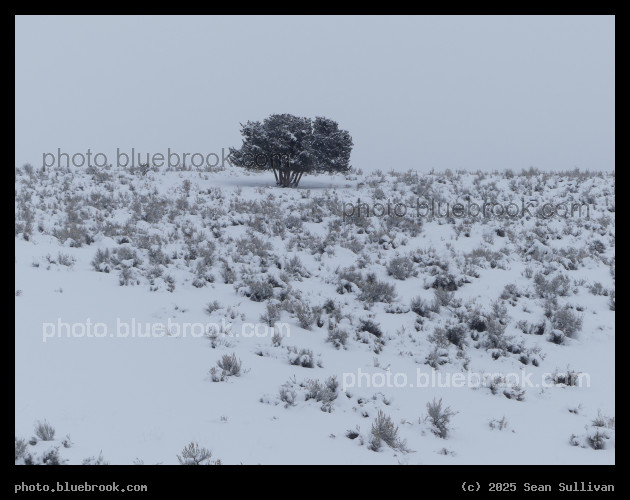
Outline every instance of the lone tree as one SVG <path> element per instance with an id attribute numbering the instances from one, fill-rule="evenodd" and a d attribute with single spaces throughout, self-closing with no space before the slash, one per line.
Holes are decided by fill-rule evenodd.
<path id="1" fill-rule="evenodd" d="M 277 185 L 284 187 L 297 187 L 304 173 L 324 173 L 347 172 L 351 168 L 349 161 L 353 144 L 349 132 L 340 129 L 335 121 L 322 117 L 317 117 L 313 120 L 288 114 L 274 114 L 265 119 L 262 123 L 258 121 L 241 124 L 241 133 L 243 137 L 243 143 L 240 149 L 230 148 L 230 157 L 235 165 L 256 171 L 271 170 L 274 174 Z"/>

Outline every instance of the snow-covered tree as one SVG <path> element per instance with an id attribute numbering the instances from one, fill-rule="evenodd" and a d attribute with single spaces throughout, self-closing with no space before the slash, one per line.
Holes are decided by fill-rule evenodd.
<path id="1" fill-rule="evenodd" d="M 340 129 L 337 123 L 332 120 L 322 117 L 311 118 L 298 117 L 288 114 L 275 114 L 267 118 L 261 123 L 248 121 L 241 129 L 243 144 L 239 149 L 230 147 L 230 157 L 235 165 L 252 170 L 271 170 L 274 174 L 277 184 L 283 187 L 297 187 L 304 173 L 324 173 L 347 172 L 351 168 L 349 162 L 352 146 L 352 138 L 348 132 Z"/>

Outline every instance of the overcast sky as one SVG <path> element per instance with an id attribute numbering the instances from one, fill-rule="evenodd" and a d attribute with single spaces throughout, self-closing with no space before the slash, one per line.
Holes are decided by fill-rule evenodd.
<path id="1" fill-rule="evenodd" d="M 614 169 L 614 16 L 486 17 L 294 16 L 234 17 L 21 17 L 16 18 L 16 162 L 41 166 L 44 152 L 102 152 L 115 162 L 116 149 L 146 153 L 186 152 L 207 154 L 240 144 L 239 123 L 279 113 L 333 118 L 354 137 L 352 165 L 364 170 L 497 169 L 535 167 L 548 170 L 576 168 L 606 170 Z"/>

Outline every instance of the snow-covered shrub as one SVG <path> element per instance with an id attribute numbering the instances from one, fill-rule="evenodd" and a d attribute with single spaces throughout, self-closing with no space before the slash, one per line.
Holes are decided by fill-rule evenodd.
<path id="1" fill-rule="evenodd" d="M 487 323 L 487 326 L 485 334 L 481 344 L 486 350 L 491 350 L 500 351 L 500 355 L 504 355 L 508 347 L 508 339 L 505 335 L 505 325 L 495 318 L 490 318 Z"/>
<path id="2" fill-rule="evenodd" d="M 86 228 L 82 224 L 78 224 L 74 222 L 67 223 L 59 229 L 55 228 L 53 231 L 53 235 L 63 244 L 67 244 L 71 247 L 81 247 L 85 244 L 89 244 L 93 242 L 93 238 L 89 234 Z"/>
<path id="3" fill-rule="evenodd" d="M 520 330 L 525 334 L 530 335 L 544 335 L 547 330 L 547 325 L 544 320 L 540 322 L 535 323 L 531 323 L 531 324 L 524 320 L 520 320 L 516 323 L 516 327 Z"/>
<path id="4" fill-rule="evenodd" d="M 478 312 L 474 312 L 469 316 L 468 323 L 469 328 L 475 332 L 480 333 L 486 331 L 488 327 L 488 321 L 483 315 Z"/>
<path id="5" fill-rule="evenodd" d="M 151 224 L 154 224 L 162 220 L 162 218 L 166 215 L 170 202 L 168 199 L 158 197 L 158 196 L 153 195 L 149 197 L 141 196 L 139 202 L 140 200 L 139 210 L 141 219 Z"/>
<path id="6" fill-rule="evenodd" d="M 428 420 L 431 425 L 431 431 L 437 436 L 446 440 L 450 429 L 449 427 L 451 418 L 458 412 L 454 412 L 450 407 L 442 407 L 442 398 L 438 402 L 435 398 L 432 402 L 427 403 L 427 416 Z"/>
<path id="7" fill-rule="evenodd" d="M 467 331 L 464 325 L 458 324 L 459 325 L 450 326 L 446 328 L 445 332 L 445 336 L 448 342 L 456 346 L 456 347 L 463 348 L 466 342 L 465 342 Z"/>
<path id="8" fill-rule="evenodd" d="M 332 403 L 337 397 L 338 383 L 335 376 L 331 376 L 322 383 L 318 380 L 307 380 L 306 383 L 307 392 L 305 398 L 307 401 L 311 399 L 322 403 L 321 410 L 327 412 L 332 412 Z"/>
<path id="9" fill-rule="evenodd" d="M 358 328 L 358 332 L 367 332 L 373 335 L 378 338 L 381 338 L 383 334 L 379 324 L 369 319 L 365 320 L 361 320 Z"/>
<path id="10" fill-rule="evenodd" d="M 456 291 L 459 287 L 458 283 L 452 275 L 448 274 L 439 274 L 435 279 L 431 286 L 435 289 L 440 289 L 444 290 L 448 292 Z"/>
<path id="11" fill-rule="evenodd" d="M 505 286 L 500 296 L 500 299 L 514 301 L 523 295 L 516 285 L 511 283 Z"/>
<path id="12" fill-rule="evenodd" d="M 334 321 L 339 322 L 342 317 L 342 313 L 340 308 L 332 299 L 328 299 L 322 307 L 322 311 L 329 315 Z"/>
<path id="13" fill-rule="evenodd" d="M 546 278 L 544 274 L 539 272 L 534 277 L 534 284 L 536 292 L 540 298 L 554 298 L 560 296 L 568 296 L 570 289 L 570 279 L 566 276 L 562 274 L 558 274 L 550 279 Z"/>
<path id="14" fill-rule="evenodd" d="M 65 460 L 62 459 L 59 453 L 59 447 L 53 447 L 42 454 L 41 461 L 41 465 L 62 465 Z"/>
<path id="15" fill-rule="evenodd" d="M 408 257 L 399 256 L 401 257 L 395 257 L 391 259 L 387 266 L 387 274 L 399 280 L 404 280 L 414 275 L 414 267 L 412 259 Z"/>
<path id="16" fill-rule="evenodd" d="M 248 281 L 247 285 L 249 289 L 249 297 L 252 301 L 259 302 L 265 301 L 273 297 L 273 288 L 268 280 L 254 278 Z"/>
<path id="17" fill-rule="evenodd" d="M 25 439 L 15 437 L 15 460 L 16 462 L 22 458 L 24 457 L 27 447 L 27 443 Z"/>
<path id="18" fill-rule="evenodd" d="M 198 445 L 198 443 L 192 441 L 176 456 L 180 465 L 221 465 L 220 459 L 216 460 L 212 460 L 212 453 L 207 449 Z"/>
<path id="19" fill-rule="evenodd" d="M 71 448 L 73 444 L 73 442 L 72 442 L 69 434 L 66 435 L 66 436 L 61 442 L 64 448 Z"/>
<path id="20" fill-rule="evenodd" d="M 608 301 L 609 308 L 611 311 L 615 311 L 615 289 L 611 289 L 609 292 L 609 303 Z"/>
<path id="21" fill-rule="evenodd" d="M 284 271 L 294 279 L 298 281 L 302 281 L 302 279 L 310 277 L 310 273 L 306 270 L 302 262 L 299 257 L 296 255 L 284 262 Z"/>
<path id="22" fill-rule="evenodd" d="M 297 394 L 295 390 L 293 390 L 290 383 L 286 383 L 280 387 L 279 392 L 279 399 L 285 404 L 285 408 L 295 405 L 296 397 L 297 399 Z"/>
<path id="23" fill-rule="evenodd" d="M 236 240 L 236 250 L 239 261 L 244 262 L 243 259 L 250 255 L 258 257 L 264 261 L 270 258 L 271 252 L 273 248 L 271 243 L 264 241 L 256 235 L 248 235 Z"/>
<path id="24" fill-rule="evenodd" d="M 362 301 L 371 304 L 378 302 L 384 302 L 388 303 L 393 301 L 395 298 L 395 289 L 394 285 L 377 279 L 374 274 L 368 274 L 365 279 L 361 281 L 360 288 L 361 292 L 358 298 Z"/>
<path id="25" fill-rule="evenodd" d="M 566 371 L 560 371 L 556 369 L 553 374 L 550 375 L 550 381 L 557 385 L 563 385 L 571 387 L 579 385 L 581 372 L 576 371 L 571 369 L 568 366 Z"/>
<path id="26" fill-rule="evenodd" d="M 139 280 L 137 278 L 136 274 L 132 268 L 127 267 L 123 267 L 120 271 L 119 276 L 119 286 L 126 286 L 139 284 Z"/>
<path id="27" fill-rule="evenodd" d="M 200 259 L 200 263 L 207 267 L 212 266 L 214 262 L 214 258 L 215 246 L 212 241 L 205 240 L 195 247 L 197 253 L 197 257 Z"/>
<path id="28" fill-rule="evenodd" d="M 348 439 L 353 440 L 360 436 L 358 425 L 357 428 L 353 430 L 347 430 L 345 434 L 345 435 Z"/>
<path id="29" fill-rule="evenodd" d="M 565 335 L 570 338 L 574 338 L 581 329 L 582 327 L 582 318 L 576 313 L 566 306 L 565 308 L 558 309 L 551 315 L 551 323 L 554 329 L 560 330 Z"/>
<path id="30" fill-rule="evenodd" d="M 403 304 L 397 303 L 390 303 L 385 305 L 384 311 L 389 314 L 405 314 L 409 312 L 410 311 L 410 307 Z"/>
<path id="31" fill-rule="evenodd" d="M 70 255 L 59 252 L 57 259 L 58 264 L 61 265 L 68 267 L 72 267 L 76 261 L 76 259 Z"/>
<path id="32" fill-rule="evenodd" d="M 596 418 L 592 420 L 591 425 L 595 427 L 602 428 L 615 429 L 615 417 L 609 417 L 601 413 L 601 410 L 598 410 L 598 414 Z"/>
<path id="33" fill-rule="evenodd" d="M 587 437 L 588 444 L 595 450 L 600 450 L 605 448 L 605 440 L 609 439 L 609 435 L 604 431 L 598 428 L 596 428 L 593 433 L 592 431 Z"/>
<path id="34" fill-rule="evenodd" d="M 496 395 L 497 394 L 502 393 L 506 398 L 518 401 L 524 401 L 525 395 L 525 390 L 518 384 L 509 385 L 503 375 L 496 375 L 486 382 L 492 394 Z"/>
<path id="35" fill-rule="evenodd" d="M 162 250 L 162 249 L 156 246 L 151 246 L 148 250 L 149 263 L 155 266 L 168 266 L 171 262 L 171 258 L 166 254 Z"/>
<path id="36" fill-rule="evenodd" d="M 45 441 L 53 441 L 55 434 L 55 430 L 45 419 L 43 422 L 41 421 L 36 422 L 35 427 L 35 434 L 40 440 Z"/>
<path id="37" fill-rule="evenodd" d="M 608 290 L 604 288 L 604 287 L 600 282 L 596 282 L 591 285 L 586 288 L 588 288 L 590 293 L 597 296 L 602 295 L 607 296 L 608 294 Z"/>
<path id="38" fill-rule="evenodd" d="M 606 449 L 610 441 L 614 442 L 615 428 L 615 421 L 614 417 L 611 418 L 604 415 L 598 409 L 598 416 L 592 420 L 591 425 L 586 427 L 586 432 L 581 435 L 572 434 L 568 441 L 574 446 L 579 446 L 583 448 L 589 447 L 595 450 L 599 450 Z"/>
<path id="39" fill-rule="evenodd" d="M 303 226 L 301 218 L 297 216 L 293 215 L 288 215 L 284 220 L 284 226 L 288 230 L 292 232 L 299 232 Z"/>
<path id="40" fill-rule="evenodd" d="M 223 382 L 227 380 L 227 376 L 226 372 L 222 370 L 220 371 L 215 367 L 214 367 L 209 370 L 209 373 L 213 382 Z"/>
<path id="41" fill-rule="evenodd" d="M 446 364 L 449 362 L 448 352 L 444 348 L 439 346 L 435 346 L 432 351 L 431 350 L 425 359 L 425 364 L 426 364 L 434 369 L 439 369 L 439 366 Z"/>
<path id="42" fill-rule="evenodd" d="M 204 309 L 207 314 L 211 315 L 222 307 L 220 303 L 216 300 L 214 300 L 206 305 L 205 309 Z"/>
<path id="43" fill-rule="evenodd" d="M 233 284 L 236 279 L 236 274 L 232 267 L 228 263 L 225 259 L 222 263 L 222 265 L 220 273 L 224 284 Z"/>
<path id="44" fill-rule="evenodd" d="M 268 301 L 266 305 L 265 311 L 260 317 L 261 322 L 265 323 L 268 327 L 273 327 L 280 318 L 281 310 L 280 303 L 277 301 Z"/>
<path id="45" fill-rule="evenodd" d="M 336 349 L 345 348 L 348 338 L 348 333 L 340 328 L 336 325 L 332 326 L 329 322 L 328 334 L 326 340 L 326 341 L 331 343 Z"/>
<path id="46" fill-rule="evenodd" d="M 564 344 L 564 342 L 567 337 L 562 330 L 558 330 L 556 327 L 549 332 L 549 342 L 552 342 L 553 344 L 560 345 Z"/>
<path id="47" fill-rule="evenodd" d="M 399 439 L 398 434 L 398 427 L 393 423 L 392 419 L 381 410 L 379 410 L 377 416 L 374 421 L 371 428 L 370 449 L 373 451 L 379 451 L 382 442 L 394 449 L 400 448 L 402 444 Z"/>
<path id="48" fill-rule="evenodd" d="M 110 463 L 104 459 L 103 455 L 101 450 L 98 457 L 96 457 L 92 456 L 87 458 L 82 461 L 82 465 L 99 466 L 103 466 L 110 465 Z"/>
<path id="49" fill-rule="evenodd" d="M 439 287 L 435 289 L 434 294 L 434 304 L 432 307 L 433 311 L 439 312 L 440 307 L 446 307 L 450 305 L 454 297 L 454 293 L 447 290 L 447 289 Z"/>
<path id="50" fill-rule="evenodd" d="M 314 356 L 312 350 L 308 349 L 300 349 L 299 351 L 294 347 L 288 347 L 289 357 L 289 361 L 291 365 L 297 366 L 301 366 L 307 368 L 314 368 L 315 364 Z"/>
<path id="51" fill-rule="evenodd" d="M 336 304 L 333 299 L 327 299 L 323 305 L 322 308 L 325 313 L 329 315 L 332 315 L 338 308 Z"/>
<path id="52" fill-rule="evenodd" d="M 96 254 L 91 263 L 93 268 L 98 272 L 102 272 L 109 273 L 112 267 L 111 265 L 109 249 L 101 250 L 103 249 L 98 249 Z"/>
<path id="53" fill-rule="evenodd" d="M 503 394 L 506 398 L 511 399 L 518 401 L 524 401 L 525 397 L 525 390 L 518 384 L 513 384 L 513 385 L 503 390 Z"/>
<path id="54" fill-rule="evenodd" d="M 114 266 L 121 267 L 137 267 L 141 265 L 142 261 L 135 250 L 127 246 L 123 246 L 113 250 L 110 260 Z"/>
<path id="55" fill-rule="evenodd" d="M 363 277 L 361 273 L 357 271 L 352 266 L 350 267 L 337 270 L 337 278 L 338 282 L 337 287 L 337 293 L 341 294 L 348 293 L 352 292 L 360 286 L 363 281 Z"/>
<path id="56" fill-rule="evenodd" d="M 310 329 L 316 318 L 311 306 L 304 302 L 298 301 L 294 306 L 294 310 L 299 322 L 300 326 L 301 327 L 308 330 Z"/>
<path id="57" fill-rule="evenodd" d="M 592 252 L 600 254 L 604 253 L 606 249 L 606 245 L 600 240 L 595 240 L 590 244 L 590 248 Z"/>
<path id="58" fill-rule="evenodd" d="M 427 317 L 430 311 L 430 307 L 425 300 L 420 297 L 416 297 L 411 300 L 410 309 L 416 314 L 421 317 Z"/>
<path id="59" fill-rule="evenodd" d="M 227 376 L 235 376 L 237 377 L 241 375 L 241 369 L 242 365 L 241 361 L 237 358 L 235 352 L 231 355 L 224 354 L 221 359 L 217 361 L 218 367 L 222 369 L 224 374 Z"/>

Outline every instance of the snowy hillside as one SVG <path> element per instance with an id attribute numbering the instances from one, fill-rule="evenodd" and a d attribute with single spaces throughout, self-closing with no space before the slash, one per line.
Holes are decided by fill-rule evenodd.
<path id="1" fill-rule="evenodd" d="M 27 166 L 15 170 L 16 463 L 43 463 L 177 464 L 192 459 L 181 451 L 192 442 L 212 452 L 211 460 L 227 464 L 610 464 L 615 462 L 614 348 L 615 226 L 614 173 L 431 173 L 421 172 L 304 176 L 298 189 L 275 187 L 272 175 L 231 171 L 96 168 L 40 169 Z M 470 213 L 470 206 L 486 201 L 496 202 L 516 216 Z"/>

